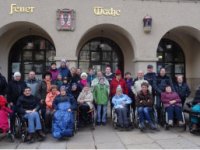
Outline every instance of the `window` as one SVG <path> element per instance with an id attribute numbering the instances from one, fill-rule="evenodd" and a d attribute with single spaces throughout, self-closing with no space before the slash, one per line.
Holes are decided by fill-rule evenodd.
<path id="1" fill-rule="evenodd" d="M 173 78 L 174 80 L 176 75 L 184 75 L 185 78 L 185 57 L 183 52 L 180 46 L 175 42 L 171 40 L 167 39 L 162 39 L 159 44 L 157 51 L 158 62 L 157 63 L 157 71 L 158 73 L 161 67 L 165 67 L 166 69 L 166 73 Z"/>
<path id="2" fill-rule="evenodd" d="M 117 69 L 119 68 L 120 69 L 123 71 L 123 55 L 120 48 L 116 43 L 111 40 L 106 38 L 98 37 L 99 38 L 95 38 L 87 42 L 82 48 L 79 53 L 78 60 L 78 66 L 80 69 L 81 67 L 83 71 L 87 71 L 89 67 L 93 68 L 96 71 L 101 70 L 103 72 L 108 64 L 111 68 L 113 72 Z"/>
<path id="3" fill-rule="evenodd" d="M 36 72 L 36 75 L 38 79 L 42 79 L 42 74 L 45 72 L 43 71 L 49 69 L 51 63 L 54 59 L 56 52 L 54 47 L 52 43 L 51 43 L 47 40 L 41 37 L 37 36 L 28 36 L 19 40 L 12 46 L 9 57 L 9 79 L 11 79 L 14 72 L 18 71 L 22 73 L 22 77 L 23 79 L 27 79 L 29 71 L 33 70 L 34 71 Z"/>

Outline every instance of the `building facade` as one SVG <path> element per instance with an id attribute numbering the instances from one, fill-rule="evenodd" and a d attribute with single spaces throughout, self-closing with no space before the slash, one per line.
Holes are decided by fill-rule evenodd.
<path id="1" fill-rule="evenodd" d="M 75 66 L 87 70 L 88 67 L 92 67 L 97 70 L 104 70 L 105 66 L 109 64 L 113 70 L 120 68 L 123 72 L 130 71 L 134 76 L 138 70 L 142 70 L 146 71 L 146 66 L 151 63 L 157 71 L 162 66 L 167 68 L 167 73 L 173 77 L 178 74 L 183 74 L 193 91 L 199 86 L 200 80 L 200 71 L 199 67 L 200 63 L 200 1 L 196 0 L 113 0 L 85 0 L 81 1 L 77 0 L 61 0 L 57 1 L 53 0 L 8 0 L 4 1 L 0 1 L 0 17 L 1 21 L 0 26 L 0 72 L 10 80 L 13 72 L 17 71 L 21 71 L 25 79 L 29 70 L 35 70 L 39 78 L 52 61 L 59 61 L 64 58 L 70 62 L 70 67 Z M 151 18 L 152 22 L 143 22 L 144 18 Z M 150 32 L 146 32 L 146 29 L 150 29 Z"/>

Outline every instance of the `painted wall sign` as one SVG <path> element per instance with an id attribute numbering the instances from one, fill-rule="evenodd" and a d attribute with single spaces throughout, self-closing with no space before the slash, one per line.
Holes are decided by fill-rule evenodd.
<path id="1" fill-rule="evenodd" d="M 96 6 L 92 9 L 94 10 L 94 14 L 98 16 L 120 16 L 121 10 L 112 8 L 111 6 L 111 8 L 107 8 Z"/>
<path id="2" fill-rule="evenodd" d="M 33 12 L 35 8 L 36 7 L 30 6 L 17 6 L 17 4 L 11 4 L 10 7 L 10 13 L 9 14 L 11 15 L 15 13 L 33 13 Z"/>

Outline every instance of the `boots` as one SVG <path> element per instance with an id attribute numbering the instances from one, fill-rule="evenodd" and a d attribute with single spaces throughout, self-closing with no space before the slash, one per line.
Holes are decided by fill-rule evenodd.
<path id="1" fill-rule="evenodd" d="M 38 130 L 37 133 L 38 133 L 38 137 L 39 141 L 43 141 L 44 140 L 46 136 L 42 131 L 43 130 Z"/>
<path id="2" fill-rule="evenodd" d="M 30 143 L 34 143 L 35 141 L 34 137 L 34 133 L 29 133 L 27 137 L 27 141 Z"/>

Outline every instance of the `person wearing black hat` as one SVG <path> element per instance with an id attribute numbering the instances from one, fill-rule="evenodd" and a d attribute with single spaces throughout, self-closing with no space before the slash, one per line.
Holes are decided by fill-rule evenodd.
<path id="1" fill-rule="evenodd" d="M 148 81 L 149 85 L 150 84 L 152 88 L 152 95 L 154 99 L 155 96 L 155 91 L 153 87 L 153 81 L 156 80 L 156 74 L 153 70 L 153 65 L 150 65 L 150 63 L 147 67 L 147 72 L 144 76 L 144 79 Z"/>

